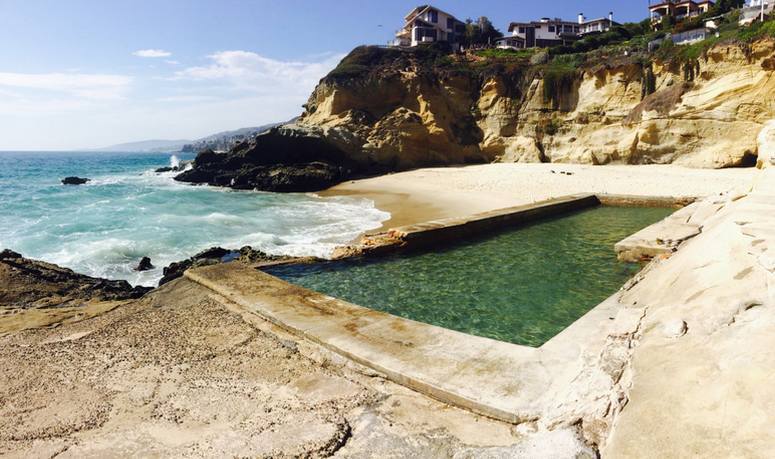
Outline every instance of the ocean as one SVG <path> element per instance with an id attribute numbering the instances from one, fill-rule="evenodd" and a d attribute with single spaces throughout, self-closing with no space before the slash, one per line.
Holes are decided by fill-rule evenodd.
<path id="1" fill-rule="evenodd" d="M 11 249 L 27 257 L 54 263 L 85 274 L 112 279 L 124 279 L 135 285 L 154 286 L 162 276 L 162 267 L 213 246 L 237 248 L 247 245 L 270 254 L 327 257 L 335 246 L 349 242 L 365 231 L 379 227 L 390 215 L 375 208 L 371 200 L 351 197 L 320 197 L 313 194 L 281 194 L 190 185 L 173 181 L 174 173 L 155 173 L 154 169 L 194 158 L 191 154 L 76 152 L 0 152 L 0 249 Z M 65 186 L 59 181 L 66 176 L 88 177 L 92 180 L 85 185 Z M 150 257 L 156 269 L 138 273 L 133 269 L 144 255 Z"/>

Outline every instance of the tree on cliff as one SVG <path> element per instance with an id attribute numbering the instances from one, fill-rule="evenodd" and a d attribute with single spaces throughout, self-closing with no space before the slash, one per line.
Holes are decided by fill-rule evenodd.
<path id="1" fill-rule="evenodd" d="M 466 26 L 464 34 L 461 41 L 461 45 L 468 47 L 473 46 L 493 44 L 496 39 L 503 37 L 503 34 L 493 26 L 492 22 L 487 17 L 483 16 L 474 22 L 471 18 L 466 20 Z"/>
<path id="2" fill-rule="evenodd" d="M 745 3 L 745 0 L 717 0 L 715 8 L 716 9 L 715 14 L 722 14 L 728 12 L 733 9 L 743 7 Z"/>

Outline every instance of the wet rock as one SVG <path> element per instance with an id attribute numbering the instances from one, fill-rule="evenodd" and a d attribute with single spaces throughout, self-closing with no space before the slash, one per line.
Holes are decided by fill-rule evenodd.
<path id="1" fill-rule="evenodd" d="M 344 180 L 352 175 L 354 166 L 352 162 L 317 130 L 294 125 L 276 128 L 257 136 L 249 142 L 242 142 L 238 144 L 227 153 L 216 153 L 211 150 L 204 150 L 197 155 L 192 168 L 176 176 L 175 180 L 192 183 L 230 187 L 236 189 L 254 189 L 277 192 L 295 192 L 316 191 L 327 188 Z"/>
<path id="2" fill-rule="evenodd" d="M 177 167 L 167 166 L 166 167 L 162 167 L 155 169 L 155 172 L 158 173 L 162 173 L 169 172 L 178 171 L 178 169 Z"/>
<path id="3" fill-rule="evenodd" d="M 159 286 L 163 285 L 182 276 L 187 269 L 234 261 L 246 263 L 255 263 L 263 261 L 272 261 L 288 259 L 293 257 L 269 255 L 263 252 L 253 249 L 249 246 L 244 246 L 239 251 L 231 250 L 220 247 L 213 247 L 203 251 L 185 260 L 172 263 L 163 269 L 163 278 L 159 282 Z"/>
<path id="4" fill-rule="evenodd" d="M 17 253 L 9 250 L 5 250 L 0 253 L 0 306 L 13 308 L 56 307 L 78 307 L 90 301 L 115 301 L 139 298 L 152 288 L 140 286 L 134 287 L 124 280 L 111 280 L 87 276 L 56 265 L 40 261 L 28 259 Z"/>
<path id="5" fill-rule="evenodd" d="M 136 271 L 142 272 L 143 271 L 147 271 L 155 268 L 153 264 L 151 263 L 151 259 L 148 257 L 143 257 L 139 263 L 134 269 Z"/>
<path id="6" fill-rule="evenodd" d="M 91 180 L 87 178 L 83 178 L 75 176 L 70 176 L 61 180 L 62 184 L 67 185 L 79 185 L 87 183 L 87 182 Z"/>

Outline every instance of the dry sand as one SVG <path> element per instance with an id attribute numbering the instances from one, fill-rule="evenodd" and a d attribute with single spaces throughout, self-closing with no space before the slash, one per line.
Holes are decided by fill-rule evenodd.
<path id="1" fill-rule="evenodd" d="M 383 224 L 383 229 L 441 218 L 457 217 L 495 209 L 527 204 L 561 196 L 579 193 L 599 193 L 664 197 L 700 197 L 727 190 L 741 184 L 750 182 L 752 169 L 693 169 L 670 165 L 616 166 L 593 166 L 566 164 L 529 164 L 499 163 L 462 167 L 421 169 L 343 183 L 326 191 L 323 195 L 353 195 L 372 199 L 377 207 L 391 213 L 391 218 Z"/>

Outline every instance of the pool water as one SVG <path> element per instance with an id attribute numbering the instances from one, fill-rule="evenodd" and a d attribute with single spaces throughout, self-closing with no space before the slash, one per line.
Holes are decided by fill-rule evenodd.
<path id="1" fill-rule="evenodd" d="M 674 210 L 662 208 L 597 207 L 592 209 L 564 215 L 452 246 L 379 258 L 298 266 L 275 267 L 266 271 L 294 284 L 363 306 L 406 318 L 471 334 L 523 345 L 540 346 L 616 291 L 640 269 L 640 265 L 618 262 L 613 248 L 614 244 L 629 235 L 669 215 Z"/>

